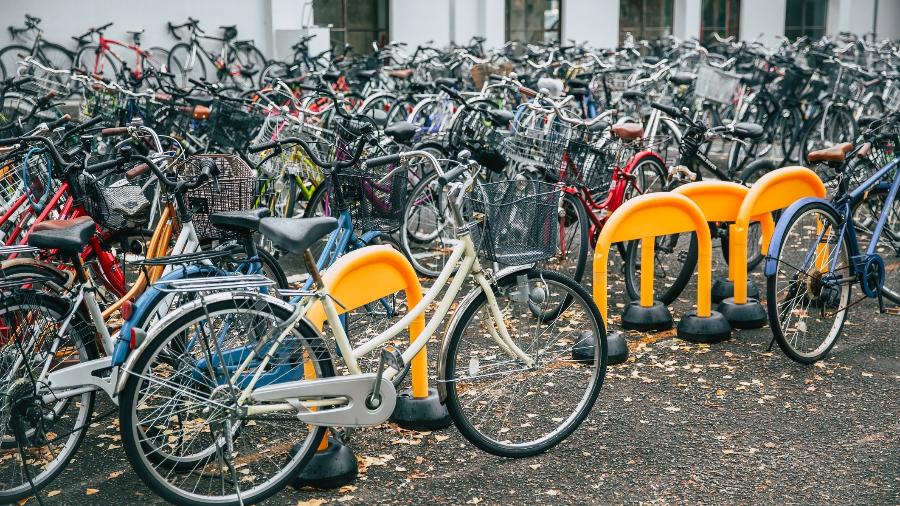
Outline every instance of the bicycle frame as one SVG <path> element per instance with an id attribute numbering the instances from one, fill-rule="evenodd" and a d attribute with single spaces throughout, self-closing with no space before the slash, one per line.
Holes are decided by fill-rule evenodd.
<path id="1" fill-rule="evenodd" d="M 841 231 L 836 235 L 837 241 L 835 247 L 839 248 L 845 240 L 849 251 L 849 277 L 830 281 L 838 283 L 862 281 L 858 278 L 863 275 L 866 263 L 876 256 L 875 250 L 891 210 L 890 203 L 897 199 L 900 188 L 900 171 L 898 171 L 890 185 L 880 181 L 900 164 L 900 159 L 896 159 L 883 167 L 855 189 L 835 202 L 817 198 L 804 198 L 795 203 L 786 210 L 776 225 L 764 268 L 764 274 L 768 279 L 777 275 L 777 259 L 781 256 L 779 248 L 787 231 L 787 225 L 804 205 L 813 202 L 822 204 L 842 218 Z M 872 235 L 872 239 L 865 253 L 861 254 L 856 234 L 856 228 L 853 219 L 853 210 L 856 205 L 867 197 L 869 191 L 874 187 L 889 188 L 888 196 Z M 835 272 L 838 259 L 837 255 L 827 267 L 829 272 Z M 865 294 L 870 297 L 878 296 L 878 292 Z M 815 249 L 808 254 L 815 255 L 817 250 Z"/>
<path id="2" fill-rule="evenodd" d="M 136 44 L 130 44 L 107 38 L 100 34 L 98 42 L 98 50 L 94 64 L 93 73 L 97 75 L 103 75 L 105 63 L 104 55 L 108 54 L 117 61 L 124 66 L 127 64 L 123 58 L 118 55 L 116 51 L 112 49 L 115 46 L 125 48 L 135 53 L 135 63 L 134 67 L 131 71 L 134 78 L 138 80 L 142 78 L 142 63 L 148 57 L 149 53 Z"/>

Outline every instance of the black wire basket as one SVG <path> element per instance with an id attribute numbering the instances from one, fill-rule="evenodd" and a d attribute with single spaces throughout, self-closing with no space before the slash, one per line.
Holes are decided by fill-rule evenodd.
<path id="1" fill-rule="evenodd" d="M 111 231 L 121 231 L 148 226 L 152 201 L 155 192 L 156 178 L 150 171 L 129 179 L 124 172 L 141 162 L 137 162 L 131 165 L 98 174 L 86 173 L 80 174 L 79 179 L 82 190 L 84 209 L 96 223 Z"/>
<path id="2" fill-rule="evenodd" d="M 337 177 L 340 181 L 343 201 L 350 211 L 354 228 L 361 232 L 377 231 L 385 233 L 392 233 L 399 230 L 411 186 L 409 178 L 410 170 L 406 165 L 393 164 L 385 166 L 369 167 L 364 166 L 342 173 Z M 332 209 L 339 209 L 341 204 L 337 199 L 337 192 L 329 191 Z"/>
<path id="3" fill-rule="evenodd" d="M 216 178 L 185 192 L 185 203 L 191 212 L 197 236 L 200 241 L 227 240 L 237 238 L 237 232 L 217 228 L 210 223 L 209 215 L 219 212 L 244 210 L 251 209 L 257 188 L 257 180 L 251 168 L 238 155 L 210 154 L 191 156 L 177 165 L 176 170 L 180 179 L 189 179 L 197 176 L 201 170 L 200 161 L 205 160 L 213 161 L 219 169 L 219 174 Z"/>
<path id="4" fill-rule="evenodd" d="M 252 104 L 237 100 L 218 99 L 212 106 L 208 134 L 211 145 L 225 150 L 236 151 L 243 150 L 255 136 L 265 121 L 265 115 L 260 111 L 255 110 Z"/>
<path id="5" fill-rule="evenodd" d="M 577 132 L 569 141 L 568 146 L 560 163 L 560 179 L 568 184 L 582 185 L 596 195 L 606 195 L 611 187 L 612 179 L 612 170 L 616 163 L 616 157 L 619 146 L 615 141 L 589 132 Z"/>
<path id="6" fill-rule="evenodd" d="M 561 188 L 557 185 L 541 181 L 524 179 L 497 182 L 477 186 L 463 198 L 463 206 L 472 216 L 476 224 L 472 229 L 472 238 L 483 253 L 483 258 L 505 265 L 526 265 L 553 257 L 557 251 L 559 217 L 558 210 Z"/>

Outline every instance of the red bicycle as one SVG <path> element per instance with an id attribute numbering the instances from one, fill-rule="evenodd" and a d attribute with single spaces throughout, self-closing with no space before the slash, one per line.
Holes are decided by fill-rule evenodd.
<path id="1" fill-rule="evenodd" d="M 513 135 L 506 141 L 507 156 L 523 170 L 533 170 L 536 164 L 545 177 L 562 185 L 559 213 L 560 223 L 557 255 L 549 260 L 549 269 L 567 273 L 580 283 L 600 232 L 611 214 L 630 198 L 641 194 L 663 190 L 667 177 L 666 162 L 652 149 L 666 138 L 658 136 L 645 137 L 641 126 L 632 122 L 609 126 L 607 113 L 587 121 L 573 117 L 558 105 L 545 99 L 538 103 L 528 103 L 518 115 Z M 543 107 L 548 102 L 551 108 Z"/>
<path id="2" fill-rule="evenodd" d="M 172 82 L 173 74 L 168 67 L 169 53 L 166 49 L 160 47 L 142 48 L 140 39 L 144 30 L 126 32 L 132 36 L 132 43 L 123 42 L 105 37 L 102 32 L 113 23 L 109 23 L 98 28 L 93 28 L 75 39 L 82 43 L 89 37 L 97 36 L 97 42 L 82 45 L 75 55 L 73 67 L 88 74 L 114 82 L 128 83 L 136 89 L 148 88 L 159 89 Z M 124 56 L 120 55 L 118 51 L 129 53 Z M 181 73 L 181 68 L 172 70 Z"/>

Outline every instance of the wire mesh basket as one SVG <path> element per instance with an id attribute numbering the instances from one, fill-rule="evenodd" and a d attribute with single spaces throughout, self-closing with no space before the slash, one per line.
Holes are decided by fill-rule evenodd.
<path id="1" fill-rule="evenodd" d="M 511 134 L 504 140 L 504 155 L 514 164 L 556 171 L 559 167 L 558 162 L 569 140 L 570 127 L 550 115 L 524 109 L 518 114 L 513 124 Z"/>
<path id="2" fill-rule="evenodd" d="M 208 133 L 211 145 L 228 150 L 243 150 L 256 135 L 258 130 L 264 124 L 266 116 L 260 111 L 255 110 L 252 105 L 238 100 L 218 99 L 211 108 L 210 121 Z"/>
<path id="3" fill-rule="evenodd" d="M 90 118 L 99 117 L 103 118 L 103 123 L 109 125 L 120 125 L 124 123 L 127 98 L 120 91 L 101 82 L 91 81 L 81 87 L 82 101 L 80 109 L 81 119 L 85 120 Z"/>
<path id="4" fill-rule="evenodd" d="M 476 224 L 472 229 L 472 237 L 486 259 L 505 265 L 525 265 L 550 258 L 556 254 L 559 222 L 558 211 L 561 188 L 557 185 L 541 181 L 522 179 L 496 182 L 477 186 L 463 198 L 463 207 L 472 212 Z"/>
<path id="5" fill-rule="evenodd" d="M 141 163 L 137 162 L 132 165 L 98 174 L 84 172 L 79 175 L 79 181 L 82 189 L 84 210 L 100 225 L 109 230 L 118 231 L 147 226 L 150 217 L 151 201 L 154 198 L 156 179 L 152 172 L 146 171 L 142 174 L 130 179 L 124 175 L 125 171 Z"/>
<path id="6" fill-rule="evenodd" d="M 613 108 L 619 101 L 623 92 L 627 90 L 632 79 L 633 70 L 629 69 L 611 69 L 613 70 L 603 71 L 594 75 L 589 84 L 589 89 L 596 104 L 599 111 L 601 111 Z"/>
<path id="7" fill-rule="evenodd" d="M 5 209 L 9 208 L 13 203 L 27 193 L 32 202 L 37 202 L 45 195 L 52 191 L 53 185 L 52 171 L 53 163 L 49 154 L 36 150 L 16 150 L 9 156 L 0 159 L 0 206 Z"/>
<path id="8" fill-rule="evenodd" d="M 615 165 L 619 144 L 613 140 L 599 132 L 592 132 L 588 129 L 580 128 L 572 130 L 567 147 L 559 162 L 559 178 L 569 184 L 583 185 L 595 195 L 608 193 L 612 180 L 612 169 Z"/>
<path id="9" fill-rule="evenodd" d="M 405 165 L 392 164 L 373 167 L 365 166 L 340 174 L 341 196 L 333 190 L 329 192 L 332 209 L 340 209 L 343 205 L 349 208 L 354 228 L 361 231 L 379 231 L 385 233 L 394 233 L 400 228 L 407 200 L 411 188 L 410 177 L 410 168 Z M 344 202 L 339 202 L 337 198 L 342 198 Z"/>
<path id="10" fill-rule="evenodd" d="M 215 163 L 219 170 L 218 177 L 184 193 L 185 203 L 192 213 L 194 227 L 200 241 L 213 240 L 226 240 L 235 238 L 235 232 L 219 229 L 210 223 L 209 215 L 219 212 L 246 210 L 251 208 L 256 190 L 256 177 L 246 162 L 236 155 L 216 154 L 194 155 L 179 163 L 175 169 L 180 178 L 194 178 L 201 172 L 201 161 L 209 160 Z"/>
<path id="11" fill-rule="evenodd" d="M 729 72 L 707 65 L 702 65 L 698 70 L 694 93 L 696 97 L 722 104 L 732 104 L 740 86 L 740 75 Z"/>

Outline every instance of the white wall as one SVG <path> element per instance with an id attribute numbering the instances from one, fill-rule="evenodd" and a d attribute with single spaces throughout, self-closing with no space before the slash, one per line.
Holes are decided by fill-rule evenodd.
<path id="1" fill-rule="evenodd" d="M 776 43 L 776 36 L 784 36 L 786 5 L 786 0 L 754 0 L 752 1 L 741 1 L 741 8 L 739 34 L 741 39 L 748 40 L 756 40 L 762 33 L 761 42 L 772 45 Z"/>
<path id="2" fill-rule="evenodd" d="M 875 14 L 876 1 L 880 2 L 878 10 L 882 10 L 882 4 L 889 8 L 891 3 L 898 4 L 898 0 L 830 0 L 828 8 L 828 17 L 826 25 L 828 35 L 835 35 L 841 32 L 849 32 L 856 35 L 860 35 L 872 32 L 874 26 L 873 22 Z M 893 25 L 900 23 L 900 17 L 895 17 Z"/>
<path id="3" fill-rule="evenodd" d="M 702 4 L 701 0 L 675 0 L 673 7 L 673 35 L 681 39 L 699 38 L 700 34 L 701 24 Z"/>
<path id="4" fill-rule="evenodd" d="M 417 45 L 422 45 L 429 41 L 439 47 L 449 44 L 451 39 L 450 32 L 450 0 L 390 0 L 390 40 L 395 41 L 402 41 L 407 43 L 411 52 Z"/>
<path id="5" fill-rule="evenodd" d="M 451 40 L 458 44 L 466 44 L 473 36 L 485 37 L 485 49 L 501 46 L 505 41 L 505 0 L 449 0 L 450 10 L 450 34 Z"/>
<path id="6" fill-rule="evenodd" d="M 190 16 L 200 20 L 200 27 L 213 36 L 219 33 L 218 25 L 237 25 L 239 39 L 253 39 L 266 55 L 271 54 L 272 38 L 270 11 L 270 0 L 249 0 L 237 1 L 215 0 L 158 0 L 150 2 L 140 2 L 127 0 L 2 0 L 0 11 L 0 25 L 3 29 L 0 44 L 6 44 L 9 40 L 6 26 L 23 26 L 25 13 L 42 18 L 41 26 L 44 30 L 47 40 L 70 46 L 75 46 L 70 36 L 79 35 L 93 26 L 98 26 L 112 21 L 116 23 L 106 31 L 105 35 L 118 40 L 131 41 L 125 30 L 146 28 L 141 43 L 147 47 L 154 46 L 171 47 L 177 42 L 166 30 L 166 22 L 183 23 Z"/>
<path id="7" fill-rule="evenodd" d="M 900 0 L 879 0 L 877 8 L 877 21 L 876 34 L 879 39 L 888 38 L 896 39 L 900 37 Z"/>
<path id="8" fill-rule="evenodd" d="M 587 42 L 591 45 L 603 48 L 615 48 L 618 44 L 619 18 L 619 0 L 563 0 L 562 11 L 562 39 L 565 44 L 570 38 L 578 42 Z"/>

